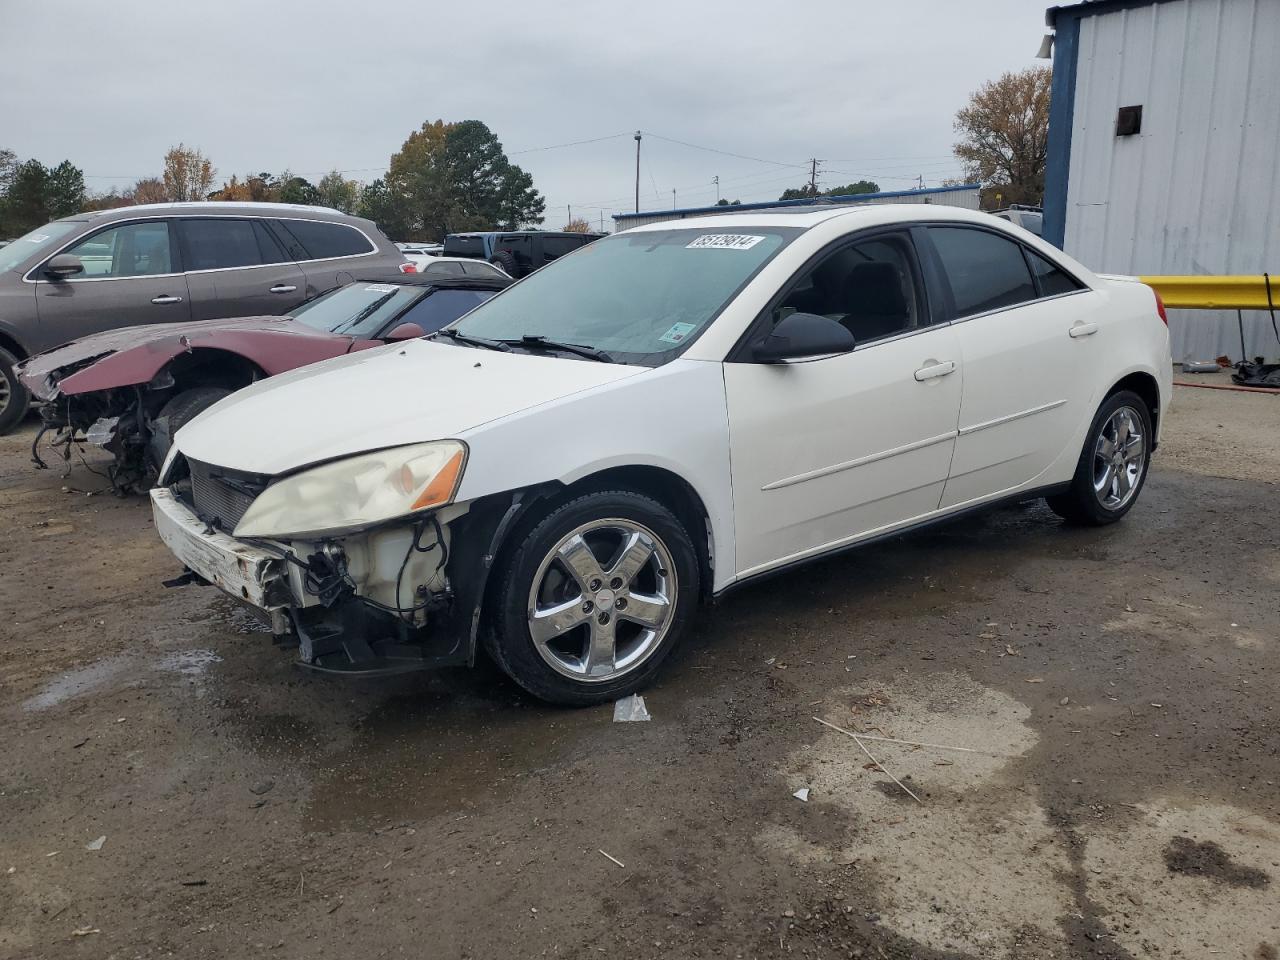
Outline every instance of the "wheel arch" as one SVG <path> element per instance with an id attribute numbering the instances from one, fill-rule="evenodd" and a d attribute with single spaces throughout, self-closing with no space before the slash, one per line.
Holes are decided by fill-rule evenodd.
<path id="1" fill-rule="evenodd" d="M 17 338 L 0 328 L 0 348 L 8 352 L 20 361 L 25 360 L 29 358 L 29 354 L 25 349 Z"/>
<path id="2" fill-rule="evenodd" d="M 1153 440 L 1152 449 L 1156 448 L 1160 431 L 1160 421 L 1161 399 L 1158 381 L 1150 372 L 1138 370 L 1127 374 L 1114 383 L 1104 394 L 1102 402 L 1117 392 L 1128 390 L 1137 394 L 1146 404 L 1151 419 Z"/>
<path id="3" fill-rule="evenodd" d="M 214 347 L 195 347 L 170 358 L 157 373 L 155 377 L 163 377 L 167 374 L 176 389 L 180 391 L 200 386 L 223 386 L 234 390 L 242 388 L 269 375 L 259 364 L 245 355 L 232 350 Z"/>

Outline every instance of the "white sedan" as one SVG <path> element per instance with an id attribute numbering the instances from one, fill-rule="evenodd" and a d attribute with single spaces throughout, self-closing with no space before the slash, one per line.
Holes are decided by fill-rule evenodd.
<path id="1" fill-rule="evenodd" d="M 592 243 L 509 288 L 435 336 L 343 357 L 264 380 L 227 398 L 180 431 L 152 498 L 157 529 L 196 582 L 211 582 L 268 614 L 276 634 L 296 636 L 303 664 L 323 670 L 363 673 L 472 662 L 481 646 L 520 686 L 550 701 L 578 704 L 614 699 L 646 685 L 686 631 L 700 601 L 777 570 L 1002 501 L 1042 496 L 1071 523 L 1106 524 L 1125 516 L 1140 494 L 1171 393 L 1171 358 L 1163 307 L 1151 289 L 1133 279 L 1099 276 L 1025 231 L 985 214 L 938 206 L 875 205 L 817 211 L 728 215 L 652 224 Z"/>

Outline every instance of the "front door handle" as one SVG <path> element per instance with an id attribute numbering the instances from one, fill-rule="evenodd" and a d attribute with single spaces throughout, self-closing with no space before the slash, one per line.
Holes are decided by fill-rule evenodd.
<path id="1" fill-rule="evenodd" d="M 297 287 L 293 285 L 278 284 L 271 287 L 269 292 L 278 294 L 291 293 L 296 291 Z"/>
<path id="2" fill-rule="evenodd" d="M 956 363 L 953 361 L 946 361 L 929 364 L 915 371 L 914 376 L 915 380 L 922 382 L 928 380 L 946 376 L 952 373 L 956 370 Z"/>
<path id="3" fill-rule="evenodd" d="M 1078 322 L 1069 329 L 1069 336 L 1073 338 L 1079 338 L 1092 335 L 1097 332 L 1098 327 L 1096 322 Z"/>
<path id="4" fill-rule="evenodd" d="M 169 295 L 161 295 L 153 298 L 151 301 L 152 304 L 161 305 L 173 304 L 182 302 L 183 298 Z"/>

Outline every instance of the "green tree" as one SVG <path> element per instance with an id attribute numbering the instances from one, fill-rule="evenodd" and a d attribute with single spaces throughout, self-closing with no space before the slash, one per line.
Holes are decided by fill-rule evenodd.
<path id="1" fill-rule="evenodd" d="M 361 187 L 357 181 L 344 178 L 340 171 L 333 170 L 320 179 L 316 187 L 320 204 L 334 208 L 349 214 L 355 213 L 360 203 Z"/>
<path id="2" fill-rule="evenodd" d="M 3 206 L 3 232 L 7 235 L 22 235 L 49 221 L 49 190 L 50 172 L 40 161 L 32 159 L 16 164 L 11 175 Z"/>
<path id="3" fill-rule="evenodd" d="M 811 198 L 818 196 L 818 191 L 807 183 L 798 188 L 787 188 L 779 198 L 781 200 L 791 200 Z"/>
<path id="4" fill-rule="evenodd" d="M 734 199 L 733 202 L 723 198 L 717 201 L 717 206 L 729 206 L 740 205 L 741 201 L 738 199 Z"/>
<path id="5" fill-rule="evenodd" d="M 844 196 L 875 193 L 880 192 L 880 187 L 878 183 L 867 180 L 862 180 L 846 185 L 835 187 L 822 191 L 823 196 Z"/>
<path id="6" fill-rule="evenodd" d="M 16 155 L 12 150 L 5 148 L 0 148 L 0 202 L 7 194 L 9 185 L 18 163 Z"/>
<path id="7" fill-rule="evenodd" d="M 402 239 L 410 235 L 410 226 L 404 199 L 390 188 L 387 182 L 380 178 L 367 185 L 363 188 L 357 208 L 358 215 L 374 222 L 389 237 Z"/>
<path id="8" fill-rule="evenodd" d="M 84 207 L 87 197 L 83 173 L 68 160 L 64 160 L 48 172 L 47 196 L 47 206 L 50 219 L 57 219 L 81 212 Z"/>
<path id="9" fill-rule="evenodd" d="M 404 202 L 410 232 L 438 239 L 451 232 L 480 229 L 514 229 L 542 222 L 546 201 L 534 187 L 531 175 L 509 161 L 499 140 L 483 122 L 472 120 L 453 123 L 436 120 L 411 133 L 400 150 L 392 156 L 384 186 L 389 193 Z"/>
<path id="10" fill-rule="evenodd" d="M 302 177 L 291 175 L 287 170 L 279 179 L 276 194 L 279 202 L 304 205 L 316 205 L 320 203 L 319 194 L 315 186 Z"/>

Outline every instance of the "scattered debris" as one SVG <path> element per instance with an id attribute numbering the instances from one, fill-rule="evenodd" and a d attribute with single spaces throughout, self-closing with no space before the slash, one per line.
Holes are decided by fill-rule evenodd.
<path id="1" fill-rule="evenodd" d="M 794 792 L 792 796 L 803 802 L 808 802 L 810 793 L 810 788 L 806 787 L 803 787 Z"/>
<path id="2" fill-rule="evenodd" d="M 100 851 L 108 838 L 104 835 L 85 845 L 85 849 L 91 851 Z"/>
<path id="3" fill-rule="evenodd" d="M 891 773 L 873 756 L 862 741 L 859 735 L 816 717 L 812 717 L 816 721 L 838 731 L 853 739 L 871 762 L 876 764 L 883 773 L 913 799 L 918 803 L 923 804 L 922 800 Z"/>
<path id="4" fill-rule="evenodd" d="M 1027 678 L 1023 681 L 1025 682 L 1035 684 L 1042 683 L 1044 682 L 1043 678 L 1037 677 Z"/>
<path id="5" fill-rule="evenodd" d="M 72 745 L 72 749 L 77 749 L 85 745 L 91 738 L 87 736 Z"/>
<path id="6" fill-rule="evenodd" d="M 101 932 L 99 928 L 83 927 L 72 930 L 72 936 L 78 937 L 98 934 Z"/>
<path id="7" fill-rule="evenodd" d="M 180 881 L 180 885 L 188 887 L 202 887 L 207 885 L 209 882 L 205 879 L 196 879 L 194 880 L 190 880 Z"/>
<path id="8" fill-rule="evenodd" d="M 619 867 L 625 869 L 625 864 L 602 849 L 598 849 L 599 853 Z"/>
<path id="9" fill-rule="evenodd" d="M 645 705 L 644 698 L 636 693 L 615 702 L 613 722 L 639 722 L 648 721 L 652 718 Z"/>
<path id="10" fill-rule="evenodd" d="M 1064 697 L 1059 700 L 1059 705 L 1064 706 L 1068 705 L 1070 702 L 1070 697 Z"/>
<path id="11" fill-rule="evenodd" d="M 795 917 L 795 911 L 792 909 L 787 909 L 782 912 L 782 917 L 790 919 Z"/>
<path id="12" fill-rule="evenodd" d="M 250 792 L 256 795 L 260 796 L 272 790 L 275 785 L 273 780 L 267 779 L 253 784 L 250 788 Z"/>
<path id="13" fill-rule="evenodd" d="M 1006 644 L 1004 653 L 1002 653 L 998 656 L 1017 656 L 1019 655 L 1018 651 L 1014 649 L 1011 645 Z"/>

